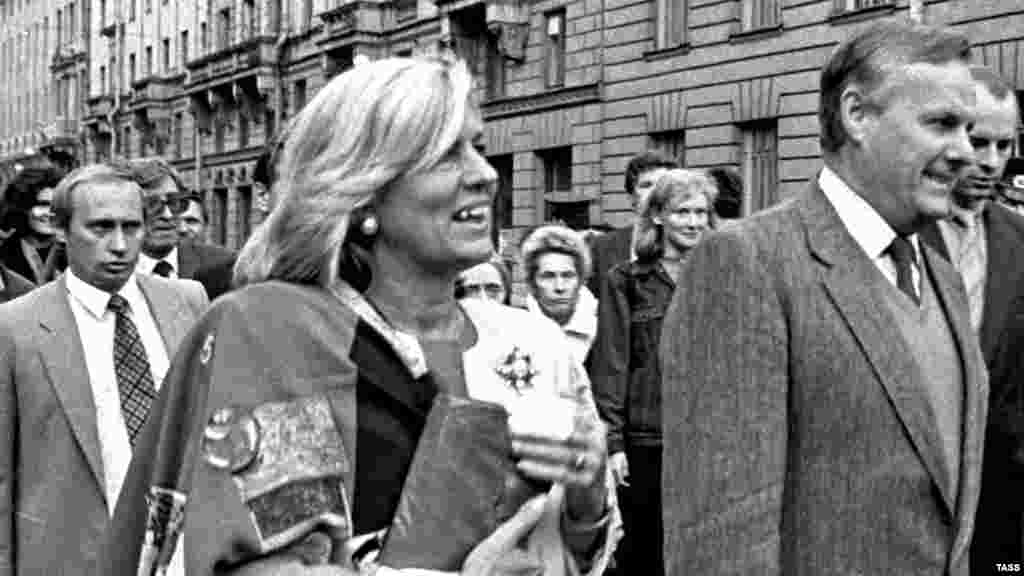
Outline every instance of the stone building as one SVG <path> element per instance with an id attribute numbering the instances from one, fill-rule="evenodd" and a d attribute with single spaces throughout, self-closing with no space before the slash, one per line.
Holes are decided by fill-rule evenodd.
<path id="1" fill-rule="evenodd" d="M 628 222 L 630 203 L 622 191 L 624 167 L 631 156 L 648 148 L 664 149 L 690 167 L 734 166 L 746 176 L 748 213 L 800 191 L 820 164 L 816 113 L 819 70 L 836 44 L 855 30 L 889 18 L 909 18 L 961 28 L 976 42 L 976 59 L 999 70 L 1020 90 L 1024 90 L 1024 5 L 1017 0 L 194 0 L 81 0 L 68 24 L 68 0 L 2 0 L 4 14 L 33 16 L 4 20 L 0 38 L 11 38 L 13 60 L 3 59 L 4 135 L 23 140 L 5 152 L 8 156 L 38 138 L 22 107 L 32 94 L 49 94 L 49 110 L 50 134 L 79 134 L 81 160 L 163 153 L 205 197 L 211 218 L 210 239 L 237 248 L 260 216 L 252 208 L 251 173 L 263 143 L 333 76 L 364 59 L 452 50 L 466 59 L 479 78 L 479 95 L 487 125 L 487 152 L 501 179 L 496 212 L 509 255 L 525 227 L 556 219 L 581 228 L 603 223 L 618 226 Z M 25 65 L 16 32 L 43 18 L 88 39 L 84 53 L 66 35 L 44 38 L 47 67 L 41 73 Z M 11 82 L 15 70 L 37 76 L 32 82 Z"/>
<path id="2" fill-rule="evenodd" d="M 82 92 L 87 80 L 87 40 L 89 33 L 89 0 L 0 0 L 0 186 L 21 166 L 28 166 L 52 160 L 64 164 L 77 155 L 81 142 L 78 124 L 82 114 Z"/>

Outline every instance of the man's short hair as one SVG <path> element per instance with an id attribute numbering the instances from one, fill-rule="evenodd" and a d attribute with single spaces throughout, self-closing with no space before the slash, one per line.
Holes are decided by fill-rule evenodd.
<path id="1" fill-rule="evenodd" d="M 130 161 L 132 175 L 136 182 L 146 191 L 154 190 L 164 179 L 169 178 L 173 181 L 179 193 L 187 193 L 188 189 L 180 175 L 164 158 L 156 156 L 135 159 Z"/>
<path id="2" fill-rule="evenodd" d="M 970 41 L 964 34 L 945 28 L 929 26 L 902 21 L 887 21 L 873 24 L 841 44 L 832 55 L 821 73 L 819 119 L 821 133 L 820 140 L 822 149 L 827 152 L 837 152 L 848 138 L 842 123 L 840 103 L 843 91 L 851 84 L 857 84 L 867 92 L 873 91 L 881 85 L 892 67 L 918 63 L 926 63 L 939 65 L 957 61 L 968 63 L 970 59 Z"/>
<path id="3" fill-rule="evenodd" d="M 56 228 L 67 231 L 72 217 L 75 190 L 84 185 L 106 183 L 126 183 L 137 186 L 141 198 L 142 190 L 135 180 L 129 165 L 119 162 L 89 164 L 74 170 L 64 177 L 54 190 L 51 206 Z"/>
<path id="4" fill-rule="evenodd" d="M 671 169 L 679 166 L 678 161 L 670 158 L 661 152 L 652 150 L 648 150 L 633 157 L 627 165 L 625 176 L 625 191 L 631 195 L 634 194 L 636 182 L 640 174 L 654 169 L 661 168 Z"/>

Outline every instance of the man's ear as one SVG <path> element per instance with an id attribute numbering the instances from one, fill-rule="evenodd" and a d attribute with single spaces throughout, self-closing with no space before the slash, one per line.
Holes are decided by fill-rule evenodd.
<path id="1" fill-rule="evenodd" d="M 67 240 L 67 233 L 64 227 L 59 227 L 59 226 L 55 228 L 55 238 L 58 243 L 62 244 L 66 244 Z"/>
<path id="2" fill-rule="evenodd" d="M 871 101 L 863 88 L 855 84 L 851 84 L 846 87 L 840 95 L 839 110 L 840 118 L 845 131 L 850 141 L 858 143 L 864 140 L 875 118 L 874 110 L 875 104 Z"/>

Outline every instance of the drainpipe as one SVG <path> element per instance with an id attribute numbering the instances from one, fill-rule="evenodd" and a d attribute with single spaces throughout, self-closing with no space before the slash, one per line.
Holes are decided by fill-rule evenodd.
<path id="1" fill-rule="evenodd" d="M 282 128 L 283 113 L 282 106 L 284 99 L 284 50 L 287 39 L 287 32 L 282 25 L 283 18 L 282 11 L 283 5 L 282 0 L 272 0 L 273 33 L 279 36 L 275 44 L 274 83 L 274 97 L 275 101 L 274 116 L 275 132 L 279 132 Z M 269 133 L 266 138 L 273 137 Z"/>

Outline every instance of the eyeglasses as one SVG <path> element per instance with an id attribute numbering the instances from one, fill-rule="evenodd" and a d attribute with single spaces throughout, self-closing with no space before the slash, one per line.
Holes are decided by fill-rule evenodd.
<path id="1" fill-rule="evenodd" d="M 147 213 L 155 214 L 163 211 L 164 207 L 169 208 L 173 215 L 181 214 L 187 210 L 190 197 L 187 195 L 151 195 L 144 198 L 144 208 Z"/>

